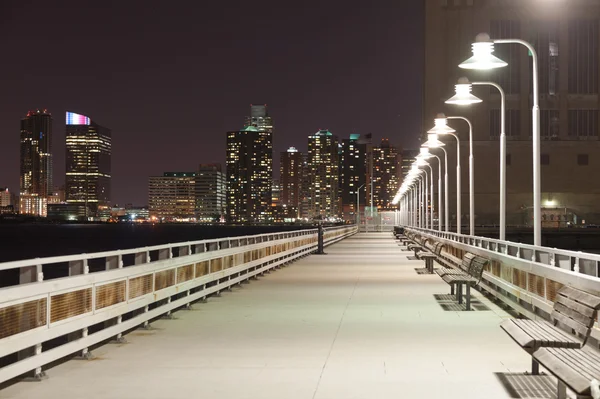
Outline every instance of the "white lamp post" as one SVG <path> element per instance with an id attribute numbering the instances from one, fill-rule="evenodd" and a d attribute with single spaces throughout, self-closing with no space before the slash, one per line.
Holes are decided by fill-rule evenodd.
<path id="1" fill-rule="evenodd" d="M 461 221 L 462 217 L 461 212 L 461 177 L 460 154 L 460 142 L 458 137 L 455 133 L 456 131 L 447 125 L 447 120 L 444 114 L 438 114 L 435 120 L 435 126 L 427 132 L 430 134 L 447 135 L 452 135 L 456 139 L 457 143 L 457 164 L 456 175 L 457 195 L 456 202 L 457 234 L 461 234 Z M 448 190 L 448 186 L 446 189 Z"/>
<path id="2" fill-rule="evenodd" d="M 433 215 L 434 211 L 433 190 L 433 169 L 429 163 L 425 161 L 425 158 L 418 156 L 415 163 L 418 167 L 427 166 L 430 171 L 430 179 L 425 169 L 425 198 L 424 202 L 425 214 L 425 228 L 429 228 L 433 231 Z M 422 148 L 421 154 L 425 153 L 423 150 L 427 151 L 428 156 L 428 149 Z M 429 206 L 429 213 L 426 211 Z M 429 188 L 428 182 L 430 182 L 430 186 Z"/>
<path id="3" fill-rule="evenodd" d="M 357 227 L 359 230 L 360 232 L 360 192 L 361 188 L 365 186 L 367 184 L 365 183 L 358 188 L 356 192 L 357 194 L 357 198 L 356 217 L 356 221 Z"/>
<path id="4" fill-rule="evenodd" d="M 493 55 L 494 48 L 494 44 L 510 43 L 523 45 L 528 49 L 532 57 L 533 77 L 532 135 L 533 157 L 533 198 L 534 220 L 534 245 L 541 246 L 541 186 L 540 163 L 540 120 L 539 97 L 538 64 L 538 58 L 534 46 L 527 42 L 520 39 L 498 39 L 492 40 L 489 35 L 485 33 L 478 34 L 475 41 L 472 45 L 473 56 L 458 66 L 465 69 L 491 69 L 508 66 L 508 64 Z"/>
<path id="5" fill-rule="evenodd" d="M 500 177 L 499 190 L 500 194 L 499 225 L 499 240 L 505 240 L 506 228 L 506 158 L 505 109 L 505 93 L 501 86 L 493 82 L 481 81 L 483 82 L 471 82 L 465 77 L 459 79 L 458 83 L 455 87 L 455 96 L 451 97 L 446 103 L 460 105 L 468 105 L 481 102 L 478 98 L 470 94 L 472 85 L 493 86 L 500 92 L 501 103 L 500 114 Z"/>
<path id="6" fill-rule="evenodd" d="M 439 221 L 438 226 L 438 230 L 442 232 L 442 183 L 441 179 L 442 173 L 441 159 L 436 155 L 429 152 L 429 147 L 424 143 L 420 150 L 420 153 L 417 158 L 425 160 L 435 157 L 438 161 L 438 167 L 439 171 L 438 178 L 438 219 Z M 433 216 L 434 212 L 433 207 L 433 173 L 432 171 L 431 186 L 431 201 L 432 205 L 431 210 L 431 228 L 434 229 Z"/>
<path id="7" fill-rule="evenodd" d="M 428 134 L 428 141 L 422 145 L 431 149 L 429 150 L 438 148 L 443 150 L 444 156 L 444 189 L 445 187 L 444 196 L 444 207 L 445 227 L 445 231 L 448 232 L 450 227 L 449 224 L 449 200 L 448 177 L 448 159 L 446 150 L 442 147 L 446 146 L 443 142 L 439 141 L 436 134 Z M 442 209 L 440 204 L 439 208 L 440 220 L 440 230 L 441 232 Z"/>
<path id="8" fill-rule="evenodd" d="M 473 236 L 475 223 L 474 218 L 474 167 L 473 144 L 473 132 L 471 120 L 461 116 L 449 116 L 447 117 L 442 114 L 439 114 L 435 121 L 437 125 L 427 133 L 447 134 L 451 132 L 444 132 L 443 125 L 447 126 L 447 121 L 452 119 L 465 121 L 469 127 L 469 193 L 470 201 L 469 208 L 470 230 L 470 235 Z M 458 136 L 454 135 L 457 140 L 457 147 L 460 147 Z M 440 122 L 440 126 L 438 126 L 438 119 Z"/>

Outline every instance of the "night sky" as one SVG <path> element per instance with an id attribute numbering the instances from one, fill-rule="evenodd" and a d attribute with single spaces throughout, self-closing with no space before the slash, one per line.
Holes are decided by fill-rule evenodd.
<path id="1" fill-rule="evenodd" d="M 0 6 L 0 184 L 18 193 L 20 120 L 29 109 L 47 108 L 54 116 L 53 152 L 55 185 L 64 184 L 64 112 L 68 110 L 90 116 L 95 122 L 113 129 L 112 203 L 147 204 L 147 177 L 167 171 L 194 171 L 199 163 L 225 162 L 225 132 L 241 128 L 250 104 L 267 104 L 274 121 L 274 158 L 291 145 L 305 151 L 308 135 L 324 127 L 343 138 L 352 133 L 372 133 L 375 140 L 385 137 L 406 148 L 416 146 L 421 120 L 423 53 L 423 13 L 421 0 L 403 1 L 392 0 L 368 2 L 355 0 L 312 2 L 271 1 L 149 1 L 55 1 L 2 0 Z"/>

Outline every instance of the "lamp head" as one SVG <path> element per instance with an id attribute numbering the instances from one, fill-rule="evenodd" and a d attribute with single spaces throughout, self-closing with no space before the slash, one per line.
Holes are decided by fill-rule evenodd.
<path id="1" fill-rule="evenodd" d="M 428 139 L 424 144 L 423 142 L 423 147 L 434 148 L 440 148 L 445 146 L 444 142 L 439 141 L 438 136 L 436 133 L 430 133 L 432 134 L 428 134 Z"/>
<path id="2" fill-rule="evenodd" d="M 442 113 L 441 113 L 436 116 L 436 117 L 434 121 L 435 125 L 434 128 L 430 129 L 427 133 L 445 134 L 457 132 L 456 131 L 447 125 L 447 120 L 446 116 Z"/>
<path id="3" fill-rule="evenodd" d="M 459 65 L 460 68 L 467 69 L 488 70 L 507 66 L 507 63 L 493 55 L 494 49 L 494 42 L 492 41 L 487 33 L 481 33 L 477 35 L 475 42 L 472 45 L 472 50 L 473 56 L 468 59 Z"/>
<path id="4" fill-rule="evenodd" d="M 419 155 L 416 157 L 418 161 L 419 159 L 424 160 L 431 158 L 433 155 L 429 153 L 429 148 L 424 146 L 421 146 Z"/>
<path id="5" fill-rule="evenodd" d="M 463 105 L 469 105 L 482 102 L 481 99 L 471 94 L 472 86 L 467 77 L 461 77 L 458 82 L 455 86 L 455 95 L 449 99 L 445 101 L 446 104 Z"/>
<path id="6" fill-rule="evenodd" d="M 414 164 L 418 166 L 416 167 L 426 166 L 430 164 L 422 158 L 417 157 L 417 158 Z"/>

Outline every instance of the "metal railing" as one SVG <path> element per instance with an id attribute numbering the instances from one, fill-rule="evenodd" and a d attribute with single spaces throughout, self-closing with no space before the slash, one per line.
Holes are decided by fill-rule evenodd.
<path id="1" fill-rule="evenodd" d="M 88 347 L 113 339 L 121 340 L 124 332 L 140 326 L 147 326 L 152 319 L 171 314 L 174 309 L 189 306 L 192 302 L 200 300 L 315 251 L 318 243 L 318 229 L 197 241 L 106 252 L 1 263 L 0 270 L 18 269 L 31 282 L 0 289 L 0 383 L 31 372 L 34 378 L 44 377 L 43 366 L 74 354 L 89 357 Z M 324 244 L 329 245 L 357 232 L 355 225 L 323 229 Z M 43 266 L 68 263 L 70 276 L 44 281 Z M 104 262 L 105 271 L 90 272 L 89 261 Z M 123 260 L 129 256 L 131 265 Z"/>
<path id="2" fill-rule="evenodd" d="M 537 246 L 487 238 L 413 227 L 406 228 L 424 236 L 445 243 L 443 255 L 459 263 L 466 251 L 492 260 L 484 273 L 483 278 L 480 284 L 483 289 L 521 313 L 532 319 L 541 318 L 548 319 L 553 307 L 557 292 L 562 286 L 569 285 L 600 296 L 600 255 Z M 600 330 L 597 322 L 591 336 L 600 342 Z"/>

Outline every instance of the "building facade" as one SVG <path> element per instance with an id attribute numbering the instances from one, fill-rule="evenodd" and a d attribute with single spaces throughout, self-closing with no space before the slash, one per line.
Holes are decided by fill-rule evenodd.
<path id="1" fill-rule="evenodd" d="M 20 196 L 21 200 L 19 206 L 20 213 L 41 216 L 47 216 L 47 197 L 51 195 L 53 186 L 52 175 L 52 115 L 46 110 L 38 110 L 27 112 L 26 117 L 21 120 L 20 143 Z"/>
<path id="2" fill-rule="evenodd" d="M 472 92 L 484 102 L 468 107 L 450 106 L 443 104 L 453 93 L 454 85 L 459 77 L 466 76 L 472 81 L 493 81 L 501 85 L 506 93 L 507 177 L 507 225 L 532 225 L 532 187 L 531 90 L 532 84 L 531 58 L 525 47 L 517 44 L 496 44 L 494 54 L 508 63 L 507 67 L 489 71 L 473 71 L 459 70 L 458 65 L 471 56 L 471 44 L 478 33 L 487 31 L 492 39 L 523 39 L 533 44 L 538 55 L 541 120 L 541 166 L 542 216 L 548 221 L 572 213 L 574 222 L 600 223 L 600 181 L 589 176 L 600 167 L 599 83 L 600 73 L 599 47 L 600 2 L 593 0 L 560 1 L 544 2 L 537 0 L 425 0 L 425 67 L 423 125 L 426 130 L 433 126 L 433 119 L 439 112 L 471 118 L 474 129 L 474 161 L 475 215 L 477 224 L 498 223 L 499 193 L 499 156 L 500 98 L 498 92 L 485 86 L 476 86 Z M 461 121 L 452 121 L 451 126 L 457 130 L 462 142 L 461 160 L 463 182 L 468 182 L 468 131 Z M 456 176 L 453 172 L 456 161 L 455 141 L 447 140 L 451 203 L 448 209 L 455 210 Z M 462 184 L 462 215 L 468 214 L 468 184 Z M 456 225 L 456 211 L 449 216 Z M 470 222 L 463 216 L 462 224 Z"/>
<path id="3" fill-rule="evenodd" d="M 379 146 L 375 147 L 373 151 L 373 188 L 374 186 L 373 199 L 374 205 L 379 211 L 394 210 L 398 207 L 391 204 L 399 188 L 401 172 L 401 161 L 398 149 L 394 146 L 390 144 L 388 139 L 383 138 Z"/>
<path id="4" fill-rule="evenodd" d="M 66 112 L 66 170 L 65 195 L 67 203 L 83 205 L 88 209 L 88 216 L 95 216 L 98 207 L 105 207 L 110 205 L 111 193 L 111 155 L 112 151 L 111 130 L 92 121 L 89 117 L 71 112 Z"/>
<path id="5" fill-rule="evenodd" d="M 254 126 L 246 126 L 241 130 L 227 132 L 226 168 L 227 180 L 227 217 L 230 222 L 251 223 L 263 223 L 271 220 L 272 191 L 272 133 Z"/>
<path id="6" fill-rule="evenodd" d="M 161 176 L 153 176 L 149 177 L 148 188 L 148 203 L 150 219 L 167 222 L 180 221 L 194 221 L 196 218 L 196 200 L 197 196 L 196 173 L 192 172 L 166 172 Z"/>
<path id="7" fill-rule="evenodd" d="M 11 194 L 8 188 L 0 188 L 0 207 L 6 207 L 12 205 Z"/>
<path id="8" fill-rule="evenodd" d="M 202 222 L 213 222 L 218 221 L 225 216 L 226 210 L 226 177 L 222 170 L 221 164 L 200 164 L 196 176 L 196 220 Z"/>
<path id="9" fill-rule="evenodd" d="M 15 212 L 14 206 L 12 202 L 12 194 L 9 190 L 8 188 L 1 188 L 0 186 L 0 214 L 11 214 Z"/>
<path id="10" fill-rule="evenodd" d="M 281 197 L 281 204 L 299 209 L 301 194 L 302 163 L 303 159 L 303 154 L 294 147 L 290 147 L 287 151 L 281 152 L 280 161 L 280 175 Z"/>
<path id="11" fill-rule="evenodd" d="M 352 221 L 356 221 L 357 204 L 357 200 L 360 200 L 358 212 L 364 211 L 364 207 L 366 203 L 367 195 L 366 184 L 367 180 L 367 144 L 360 140 L 360 134 L 351 134 L 350 137 L 341 141 L 341 145 L 339 159 L 339 191 L 341 211 L 343 219 Z M 361 190 L 359 197 L 358 190 Z"/>
<path id="12" fill-rule="evenodd" d="M 335 218 L 340 216 L 338 191 L 339 189 L 339 157 L 338 138 L 328 130 L 321 130 L 308 137 L 308 143 L 307 162 L 309 170 L 310 185 L 308 191 L 308 215 L 309 219 L 320 218 Z"/>
<path id="13" fill-rule="evenodd" d="M 419 154 L 419 150 L 406 149 L 401 151 L 400 160 L 400 168 L 401 166 L 400 175 L 400 184 L 402 184 L 405 178 L 410 171 L 412 165 L 416 160 L 416 158 Z M 434 149 L 432 152 L 436 152 Z"/>

